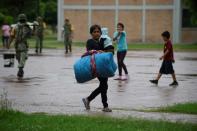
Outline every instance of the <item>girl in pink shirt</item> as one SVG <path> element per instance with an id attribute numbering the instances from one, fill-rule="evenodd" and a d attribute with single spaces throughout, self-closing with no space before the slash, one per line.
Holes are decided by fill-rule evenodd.
<path id="1" fill-rule="evenodd" d="M 2 27 L 2 36 L 3 48 L 7 48 L 8 47 L 8 43 L 10 35 L 10 26 L 8 24 L 4 24 Z"/>

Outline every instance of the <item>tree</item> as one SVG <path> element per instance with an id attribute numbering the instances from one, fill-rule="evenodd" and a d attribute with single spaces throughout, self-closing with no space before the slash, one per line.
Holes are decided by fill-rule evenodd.
<path id="1" fill-rule="evenodd" d="M 2 24 L 1 22 L 5 20 L 3 19 L 6 19 L 13 22 L 17 22 L 17 18 L 20 13 L 24 13 L 27 15 L 28 21 L 34 21 L 38 15 L 44 18 L 44 21 L 48 23 L 48 24 L 55 25 L 57 24 L 57 0 L 0 0 L 0 24 Z M 8 18 L 5 18 L 6 17 Z"/>
<path id="2" fill-rule="evenodd" d="M 54 1 L 51 1 L 47 2 L 45 6 L 48 8 L 46 9 L 44 15 L 45 21 L 52 25 L 56 25 L 57 23 L 57 3 L 54 2 Z"/>
<path id="3" fill-rule="evenodd" d="M 188 7 L 191 14 L 191 21 L 193 24 L 197 24 L 197 1 L 195 0 L 183 0 L 183 4 L 187 6 Z"/>
<path id="4" fill-rule="evenodd" d="M 25 13 L 27 15 L 28 19 L 32 20 L 37 15 L 33 12 L 36 12 L 36 8 L 34 8 L 36 5 L 36 1 L 34 0 L 1 0 L 0 3 L 0 12 L 6 16 L 10 16 L 10 17 L 14 18 L 14 22 L 18 21 L 17 20 L 18 14 L 23 13 Z"/>

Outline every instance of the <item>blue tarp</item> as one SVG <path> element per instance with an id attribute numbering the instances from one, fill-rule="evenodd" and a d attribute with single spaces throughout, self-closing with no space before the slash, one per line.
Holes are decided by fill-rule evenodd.
<path id="1" fill-rule="evenodd" d="M 117 67 L 116 63 L 114 61 L 113 54 L 111 53 L 99 53 L 95 54 L 95 57 L 96 71 L 98 77 L 113 77 L 115 74 L 115 70 L 116 72 Z M 77 82 L 81 83 L 86 82 L 95 78 L 96 76 L 95 77 L 92 73 L 91 59 L 91 55 L 90 55 L 83 57 L 76 61 L 76 63 L 74 65 L 75 79 L 76 77 Z"/>

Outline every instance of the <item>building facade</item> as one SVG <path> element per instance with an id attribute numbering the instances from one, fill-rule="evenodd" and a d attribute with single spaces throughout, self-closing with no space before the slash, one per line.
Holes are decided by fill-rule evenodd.
<path id="1" fill-rule="evenodd" d="M 74 28 L 74 41 L 86 41 L 90 37 L 89 32 L 89 27 L 94 24 L 98 24 L 109 29 L 109 34 L 112 38 L 113 33 L 116 29 L 116 26 L 118 22 L 124 23 L 126 32 L 127 32 L 128 42 L 162 42 L 161 35 L 163 31 L 167 30 L 171 32 L 173 42 L 177 43 L 181 42 L 182 33 L 181 22 L 181 0 L 58 0 L 58 40 L 62 40 L 61 36 L 62 28 L 64 23 L 64 19 L 69 18 Z"/>

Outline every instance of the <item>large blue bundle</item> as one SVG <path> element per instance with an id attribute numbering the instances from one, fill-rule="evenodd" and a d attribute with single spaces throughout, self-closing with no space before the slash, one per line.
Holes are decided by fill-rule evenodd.
<path id="1" fill-rule="evenodd" d="M 113 54 L 111 53 L 98 53 L 94 55 L 94 57 L 96 68 L 96 74 L 93 73 L 92 66 L 92 60 L 91 62 L 92 56 L 90 55 L 86 56 L 79 59 L 74 65 L 75 79 L 76 77 L 77 82 L 82 83 L 90 80 L 95 78 L 96 77 L 111 77 L 115 75 L 115 72 L 117 68 L 115 61 L 114 63 Z"/>

